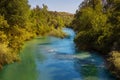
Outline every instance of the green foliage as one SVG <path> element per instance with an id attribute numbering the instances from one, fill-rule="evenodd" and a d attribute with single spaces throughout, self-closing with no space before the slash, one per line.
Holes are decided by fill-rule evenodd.
<path id="1" fill-rule="evenodd" d="M 91 49 L 95 49 L 93 48 L 97 46 L 95 46 L 96 43 L 95 42 L 99 34 L 96 33 L 92 30 L 88 30 L 90 31 L 83 31 L 79 32 L 75 38 L 75 40 L 74 40 L 76 43 L 78 48 L 85 50 L 87 49 L 87 50 Z"/>
<path id="2" fill-rule="evenodd" d="M 52 28 L 50 32 L 49 33 L 50 36 L 55 36 L 56 37 L 63 38 L 67 36 L 68 35 L 64 33 L 61 28 L 56 28 L 58 29 Z"/>
<path id="3" fill-rule="evenodd" d="M 34 30 L 36 34 L 39 35 L 46 35 L 46 31 L 48 33 L 54 28 L 59 31 L 61 31 L 56 28 L 61 28 L 65 26 L 68 26 L 72 20 L 73 15 L 68 13 L 62 12 L 58 12 L 48 11 L 47 9 L 48 7 L 47 6 L 43 4 L 43 6 L 41 9 L 39 6 L 35 6 L 37 7 L 33 9 L 32 8 L 30 16 L 30 20 L 33 24 L 32 25 L 33 32 Z M 56 33 L 56 32 L 54 29 L 55 33 Z"/>
<path id="4" fill-rule="evenodd" d="M 107 2 L 108 3 L 104 3 L 100 2 L 103 0 L 84 0 L 82 4 L 79 7 L 79 8 L 76 13 L 72 22 L 72 25 L 77 34 L 74 40 L 78 48 L 86 50 L 95 50 L 99 51 L 108 55 L 109 52 L 112 51 L 110 55 L 110 59 L 109 60 L 110 64 L 109 66 L 111 70 L 116 76 L 120 78 L 120 74 L 119 76 L 120 70 L 120 63 L 119 65 L 120 57 L 120 52 L 119 54 L 120 48 L 120 0 L 106 0 Z"/>
<path id="5" fill-rule="evenodd" d="M 0 16 L 0 29 L 8 28 L 9 26 L 6 20 L 5 21 L 3 16 Z"/>
<path id="6" fill-rule="evenodd" d="M 10 25 L 16 25 L 16 24 L 22 27 L 26 26 L 25 25 L 26 20 L 27 20 L 29 15 L 27 14 L 29 14 L 28 10 L 29 12 L 29 8 L 28 1 L 26 0 L 8 0 L 10 1 L 6 0 L 2 0 L 1 2 L 0 0 L 0 13 L 2 16 L 3 14 L 6 20 L 7 20 Z"/>
<path id="7" fill-rule="evenodd" d="M 1 32 L 0 30 L 0 43 L 9 43 L 5 41 L 8 39 L 7 38 L 7 37 L 2 30 Z"/>
<path id="8" fill-rule="evenodd" d="M 120 77 L 120 73 L 119 75 L 120 71 L 120 52 L 116 51 L 112 51 L 110 54 L 111 57 L 109 59 L 109 66 L 111 70 L 112 73 L 115 74 L 119 79 Z"/>
<path id="9" fill-rule="evenodd" d="M 81 15 L 82 16 L 78 16 L 80 17 L 76 19 L 75 17 L 75 20 L 73 24 L 75 28 L 74 28 L 77 33 L 78 33 L 75 39 L 75 42 L 79 45 L 76 45 L 83 49 L 90 49 L 88 48 L 92 49 L 101 50 L 99 49 L 103 48 L 101 40 L 104 39 L 102 38 L 107 36 L 105 36 L 107 31 L 106 32 L 104 31 L 108 29 L 104 26 L 106 26 L 107 18 L 108 17 L 101 12 L 98 13 L 98 11 L 91 9 L 93 8 L 88 7 L 87 8 L 81 9 L 80 13 Z M 78 24 L 74 25 L 75 23 L 76 21 Z M 105 45 L 104 43 L 103 45 Z M 79 23 L 78 22 L 79 20 Z"/>
<path id="10" fill-rule="evenodd" d="M 8 39 L 8 35 L 5 33 L 8 31 L 6 31 L 9 27 L 9 26 L 6 20 L 5 21 L 3 16 L 0 16 L 0 69 L 3 67 L 1 66 L 12 62 L 18 60 L 17 58 L 17 54 L 12 53 L 12 49 L 9 48 L 8 45 L 10 43 Z"/>
<path id="11" fill-rule="evenodd" d="M 119 30 L 120 32 L 119 16 L 118 9 L 117 11 L 113 9 L 111 10 L 115 13 L 109 13 L 112 11 L 108 9 L 106 9 L 106 13 L 105 14 L 104 7 L 102 7 L 102 4 L 100 0 L 90 0 L 90 2 L 85 2 L 85 1 L 83 2 L 87 4 L 88 5 L 82 4 L 80 7 L 80 8 L 75 15 L 74 19 L 72 23 L 74 29 L 77 33 L 77 35 L 75 39 L 75 41 L 78 47 L 82 48 L 83 46 L 83 49 L 94 49 L 100 51 L 104 53 L 111 51 L 112 47 L 114 46 L 114 42 L 118 43 L 117 44 L 115 47 L 115 49 L 119 50 L 118 47 L 119 42 L 120 44 L 119 40 L 120 42 L 120 35 Z M 93 7 L 90 6 L 95 6 Z M 97 4 L 94 4 L 95 3 Z"/>
<path id="12" fill-rule="evenodd" d="M 59 27 L 66 27 L 64 26 L 69 27 L 71 22 L 73 18 L 73 15 L 69 13 L 63 12 L 55 12 L 57 11 L 54 12 L 50 11 L 50 15 L 51 15 L 49 19 L 50 20 L 50 24 L 56 27 L 56 28 Z"/>
<path id="13" fill-rule="evenodd" d="M 62 32 L 61 28 L 69 24 L 71 20 L 72 22 L 72 19 L 73 15 L 71 14 L 60 12 L 58 12 L 48 11 L 48 6 L 43 4 L 43 6 L 41 9 L 39 6 L 35 6 L 37 7 L 33 9 L 30 9 L 30 7 L 28 4 L 28 0 L 3 0 L 1 1 L 0 2 L 0 67 L 1 69 L 3 65 L 11 63 L 17 60 L 18 60 L 19 51 L 21 50 L 23 45 L 25 41 L 37 36 L 39 36 L 50 35 L 59 37 L 63 38 L 65 35 L 66 34 Z"/>
<path id="14" fill-rule="evenodd" d="M 17 56 L 15 55 L 13 54 L 15 53 L 11 53 L 10 49 L 6 46 L 8 45 L 3 44 L 0 44 L 0 65 L 7 64 L 12 62 L 16 60 L 17 60 Z"/>

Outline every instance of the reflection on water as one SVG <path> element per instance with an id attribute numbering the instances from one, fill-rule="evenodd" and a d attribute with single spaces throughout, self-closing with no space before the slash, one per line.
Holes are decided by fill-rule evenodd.
<path id="1" fill-rule="evenodd" d="M 52 37 L 43 37 L 37 38 L 33 40 L 26 43 L 23 50 L 21 52 L 21 59 L 22 61 L 17 63 L 6 66 L 0 73 L 0 80 L 115 80 L 110 74 L 108 70 L 106 68 L 104 59 L 95 53 L 93 54 L 86 52 L 80 51 L 82 52 L 77 52 L 75 49 L 75 45 L 73 41 L 75 34 L 72 29 L 66 29 L 66 27 L 63 31 L 70 35 L 69 36 L 63 39 Z"/>
<path id="2" fill-rule="evenodd" d="M 98 74 L 99 76 L 98 72 L 99 73 L 97 68 L 96 65 L 90 63 L 86 63 L 82 62 L 82 64 L 80 60 L 76 60 L 75 68 L 77 72 L 78 70 L 79 74 L 83 75 L 82 76 L 82 80 L 99 80 L 99 77 Z M 78 65 L 78 63 L 79 63 L 79 64 Z"/>

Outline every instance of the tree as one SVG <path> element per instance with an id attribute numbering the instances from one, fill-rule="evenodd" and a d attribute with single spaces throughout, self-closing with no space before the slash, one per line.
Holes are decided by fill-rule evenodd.
<path id="1" fill-rule="evenodd" d="M 29 8 L 28 1 L 26 0 L 1 0 L 0 3 L 0 14 L 3 15 L 8 22 L 8 24 L 12 25 L 10 26 L 17 25 L 18 25 L 22 27 L 25 27 L 25 25 L 29 15 Z"/>
<path id="2" fill-rule="evenodd" d="M 113 35 L 112 35 L 115 43 L 117 43 L 116 48 L 118 51 L 120 48 L 120 0 L 114 0 L 111 2 L 112 7 L 111 8 L 111 9 L 110 13 L 111 11 L 110 21 L 113 27 L 112 28 Z"/>

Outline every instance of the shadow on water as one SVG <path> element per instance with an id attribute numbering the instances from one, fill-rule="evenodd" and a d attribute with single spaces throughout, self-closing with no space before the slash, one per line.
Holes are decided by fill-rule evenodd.
<path id="1" fill-rule="evenodd" d="M 96 65 L 90 63 L 84 63 L 85 61 L 81 62 L 81 60 L 78 60 L 79 59 L 75 60 L 74 68 L 75 67 L 76 71 L 78 71 L 79 74 L 81 74 L 82 77 L 82 80 L 99 80 L 99 78 L 98 77 L 100 77 L 98 76 L 98 69 L 97 69 Z M 84 63 L 84 64 L 83 63 Z"/>

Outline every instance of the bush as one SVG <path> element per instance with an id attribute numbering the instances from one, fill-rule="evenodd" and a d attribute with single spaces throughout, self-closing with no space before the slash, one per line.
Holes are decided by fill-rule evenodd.
<path id="1" fill-rule="evenodd" d="M 17 60 L 18 60 L 17 55 L 13 53 L 11 53 L 11 50 L 7 47 L 8 46 L 4 44 L 0 44 L 0 68 L 2 68 L 2 65 L 8 64 L 13 62 Z"/>
<path id="2" fill-rule="evenodd" d="M 112 73 L 115 74 L 119 79 L 120 77 L 120 73 L 119 75 L 120 71 L 120 52 L 116 51 L 112 51 L 110 54 L 110 57 L 108 61 L 109 61 L 109 67 Z"/>
<path id="3" fill-rule="evenodd" d="M 49 31 L 48 35 L 57 37 L 64 38 L 66 36 L 68 35 L 64 33 L 61 28 L 56 28 L 58 29 L 52 28 L 50 32 Z"/>

